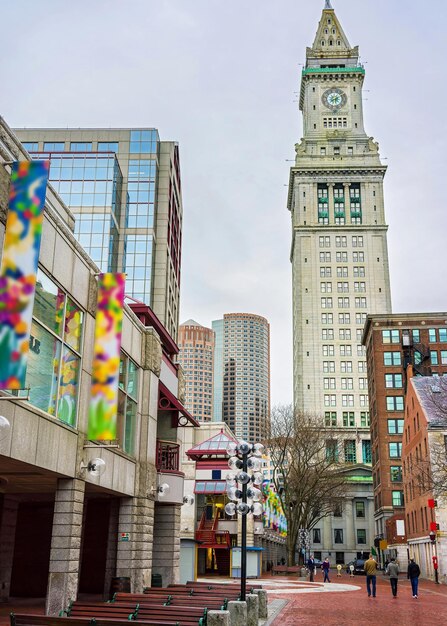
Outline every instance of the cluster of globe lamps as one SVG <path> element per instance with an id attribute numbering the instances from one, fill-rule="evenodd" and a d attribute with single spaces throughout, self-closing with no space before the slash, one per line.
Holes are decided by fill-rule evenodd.
<path id="1" fill-rule="evenodd" d="M 255 516 L 261 515 L 263 511 L 262 501 L 262 493 L 260 487 L 263 481 L 263 476 L 260 471 L 261 467 L 261 458 L 265 447 L 259 443 L 252 445 L 242 440 L 240 443 L 232 442 L 227 446 L 227 453 L 230 457 L 228 464 L 230 471 L 226 474 L 227 490 L 227 494 L 230 501 L 225 507 L 225 511 L 229 516 L 233 516 L 238 513 L 244 516 L 251 512 Z M 241 490 L 238 485 L 242 486 Z"/>

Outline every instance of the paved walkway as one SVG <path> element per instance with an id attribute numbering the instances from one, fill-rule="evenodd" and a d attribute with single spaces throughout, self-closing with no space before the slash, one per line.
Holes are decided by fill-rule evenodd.
<path id="1" fill-rule="evenodd" d="M 447 623 L 447 586 L 421 580 L 419 587 L 419 599 L 412 599 L 410 583 L 404 577 L 399 580 L 398 597 L 393 599 L 388 578 L 379 573 L 377 580 L 377 598 L 367 598 L 365 577 L 357 576 L 353 579 L 343 573 L 342 578 L 332 577 L 333 582 L 310 587 L 310 584 L 295 582 L 290 578 L 282 577 L 267 578 L 260 581 L 268 591 L 269 605 L 275 600 L 282 599 L 288 602 L 277 615 L 273 614 L 266 624 L 274 626 L 362 626 L 372 623 L 379 626 L 434 626 Z"/>

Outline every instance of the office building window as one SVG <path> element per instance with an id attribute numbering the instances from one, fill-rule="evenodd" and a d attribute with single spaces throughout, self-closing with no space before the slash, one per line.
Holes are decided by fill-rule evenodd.
<path id="1" fill-rule="evenodd" d="M 369 412 L 361 412 L 360 415 L 360 423 L 361 427 L 369 427 L 370 425 L 370 421 Z"/>
<path id="2" fill-rule="evenodd" d="M 386 399 L 386 407 L 387 411 L 403 411 L 404 409 L 404 400 L 403 396 L 387 396 Z"/>
<path id="3" fill-rule="evenodd" d="M 428 330 L 429 338 L 429 342 L 432 343 L 436 343 L 437 339 L 436 334 L 436 329 L 431 328 L 431 329 Z"/>
<path id="4" fill-rule="evenodd" d="M 392 505 L 394 506 L 403 507 L 404 505 L 404 495 L 403 491 L 399 491 L 395 490 L 397 491 L 392 491 Z"/>
<path id="5" fill-rule="evenodd" d="M 37 277 L 33 316 L 30 338 L 30 347 L 25 385 L 29 390 L 30 403 L 71 426 L 75 428 L 77 421 L 78 394 L 81 360 L 81 352 L 84 316 L 83 311 L 71 300 L 69 296 L 39 269 Z"/>
<path id="6" fill-rule="evenodd" d="M 92 150 L 92 143 L 90 142 L 71 142 L 70 145 L 70 151 L 77 152 L 91 152 Z"/>
<path id="7" fill-rule="evenodd" d="M 356 444 L 355 440 L 347 440 L 344 442 L 344 446 L 345 462 L 348 463 L 352 464 L 356 463 Z"/>
<path id="8" fill-rule="evenodd" d="M 313 543 L 321 543 L 321 530 L 318 528 L 314 528 L 313 531 Z"/>
<path id="9" fill-rule="evenodd" d="M 365 502 L 360 500 L 356 500 L 355 503 L 356 517 L 359 518 L 365 518 Z"/>
<path id="10" fill-rule="evenodd" d="M 439 363 L 438 356 L 438 352 L 436 351 L 430 351 L 431 364 L 434 365 L 438 365 Z"/>
<path id="11" fill-rule="evenodd" d="M 438 330 L 439 336 L 439 342 L 447 342 L 447 329 L 445 328 L 441 328 Z"/>
<path id="12" fill-rule="evenodd" d="M 388 422 L 388 433 L 391 434 L 403 434 L 404 424 L 404 420 L 402 419 L 389 419 Z"/>
<path id="13" fill-rule="evenodd" d="M 97 147 L 97 151 L 100 152 L 113 152 L 117 153 L 119 148 L 119 143 L 117 142 L 98 142 Z"/>
<path id="14" fill-rule="evenodd" d="M 366 529 L 357 529 L 357 544 L 366 544 Z"/>
<path id="15" fill-rule="evenodd" d="M 362 455 L 363 463 L 368 464 L 372 463 L 372 454 L 371 441 L 367 440 L 363 440 L 362 443 Z"/>
<path id="16" fill-rule="evenodd" d="M 158 132 L 154 129 L 150 130 L 132 130 L 130 134 L 130 146 L 129 151 L 132 153 L 157 153 L 158 137 Z"/>
<path id="17" fill-rule="evenodd" d="M 442 350 L 440 351 L 441 363 L 443 365 L 447 365 L 447 350 Z"/>
<path id="18" fill-rule="evenodd" d="M 338 462 L 339 456 L 339 452 L 338 445 L 337 441 L 333 440 L 327 440 L 326 443 L 326 459 L 329 461 L 334 462 Z"/>
<path id="19" fill-rule="evenodd" d="M 23 147 L 29 152 L 37 152 L 38 150 L 38 142 L 22 142 Z"/>
<path id="20" fill-rule="evenodd" d="M 63 152 L 65 148 L 65 143 L 63 142 L 44 142 L 44 152 Z"/>
<path id="21" fill-rule="evenodd" d="M 402 467 L 400 466 L 391 466 L 390 469 L 390 474 L 391 482 L 402 482 Z"/>
<path id="22" fill-rule="evenodd" d="M 384 352 L 384 365 L 387 366 L 400 366 L 401 364 L 401 354 L 402 353 L 394 351 L 396 352 Z"/>
<path id="23" fill-rule="evenodd" d="M 325 412 L 325 426 L 330 427 L 335 427 L 337 424 L 337 413 L 335 412 Z"/>
<path id="24" fill-rule="evenodd" d="M 382 333 L 382 342 L 385 344 L 391 344 L 389 343 L 398 344 L 400 341 L 400 331 L 398 330 L 383 330 Z"/>
<path id="25" fill-rule="evenodd" d="M 354 412 L 343 412 L 343 426 L 346 427 L 355 427 L 355 416 Z"/>
<path id="26" fill-rule="evenodd" d="M 388 388 L 402 388 L 403 386 L 403 379 L 402 374 L 385 374 L 385 387 Z"/>
<path id="27" fill-rule="evenodd" d="M 389 448 L 389 457 L 392 458 L 401 458 L 402 447 L 402 443 L 400 442 L 392 442 L 388 444 Z"/>
<path id="28" fill-rule="evenodd" d="M 122 353 L 120 362 L 119 383 L 118 408 L 117 417 L 117 431 L 118 441 L 123 451 L 131 455 L 134 455 L 135 438 L 136 430 L 137 402 L 138 396 L 138 367 L 128 356 Z"/>
<path id="29" fill-rule="evenodd" d="M 342 544 L 343 542 L 343 529 L 334 529 L 334 543 L 337 544 Z"/>

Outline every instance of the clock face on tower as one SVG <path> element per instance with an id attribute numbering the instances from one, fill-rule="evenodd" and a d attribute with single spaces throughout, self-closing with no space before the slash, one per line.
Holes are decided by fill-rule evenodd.
<path id="1" fill-rule="evenodd" d="M 332 88 L 325 91 L 322 96 L 322 101 L 324 105 L 332 111 L 336 112 L 340 109 L 345 106 L 347 101 L 347 97 L 345 93 L 341 89 L 337 88 Z"/>

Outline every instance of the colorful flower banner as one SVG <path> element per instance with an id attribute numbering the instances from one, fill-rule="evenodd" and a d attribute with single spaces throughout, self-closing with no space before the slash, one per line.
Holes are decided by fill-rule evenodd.
<path id="1" fill-rule="evenodd" d="M 9 206 L 0 271 L 0 389 L 16 390 L 24 388 L 36 281 L 36 277 L 42 230 L 43 215 L 49 167 L 49 161 L 25 161 L 13 163 L 12 168 L 9 198 Z"/>
<path id="2" fill-rule="evenodd" d="M 282 536 L 287 536 L 287 521 L 283 512 L 281 501 L 273 485 L 268 481 L 263 481 L 262 490 L 264 497 L 264 503 L 263 524 L 264 528 L 269 528 L 278 532 Z"/>
<path id="3" fill-rule="evenodd" d="M 88 440 L 116 440 L 116 435 L 118 388 L 124 294 L 125 274 L 116 274 L 108 273 L 99 275 L 98 286 L 98 300 L 95 331 L 95 340 L 91 395 L 88 426 Z"/>

